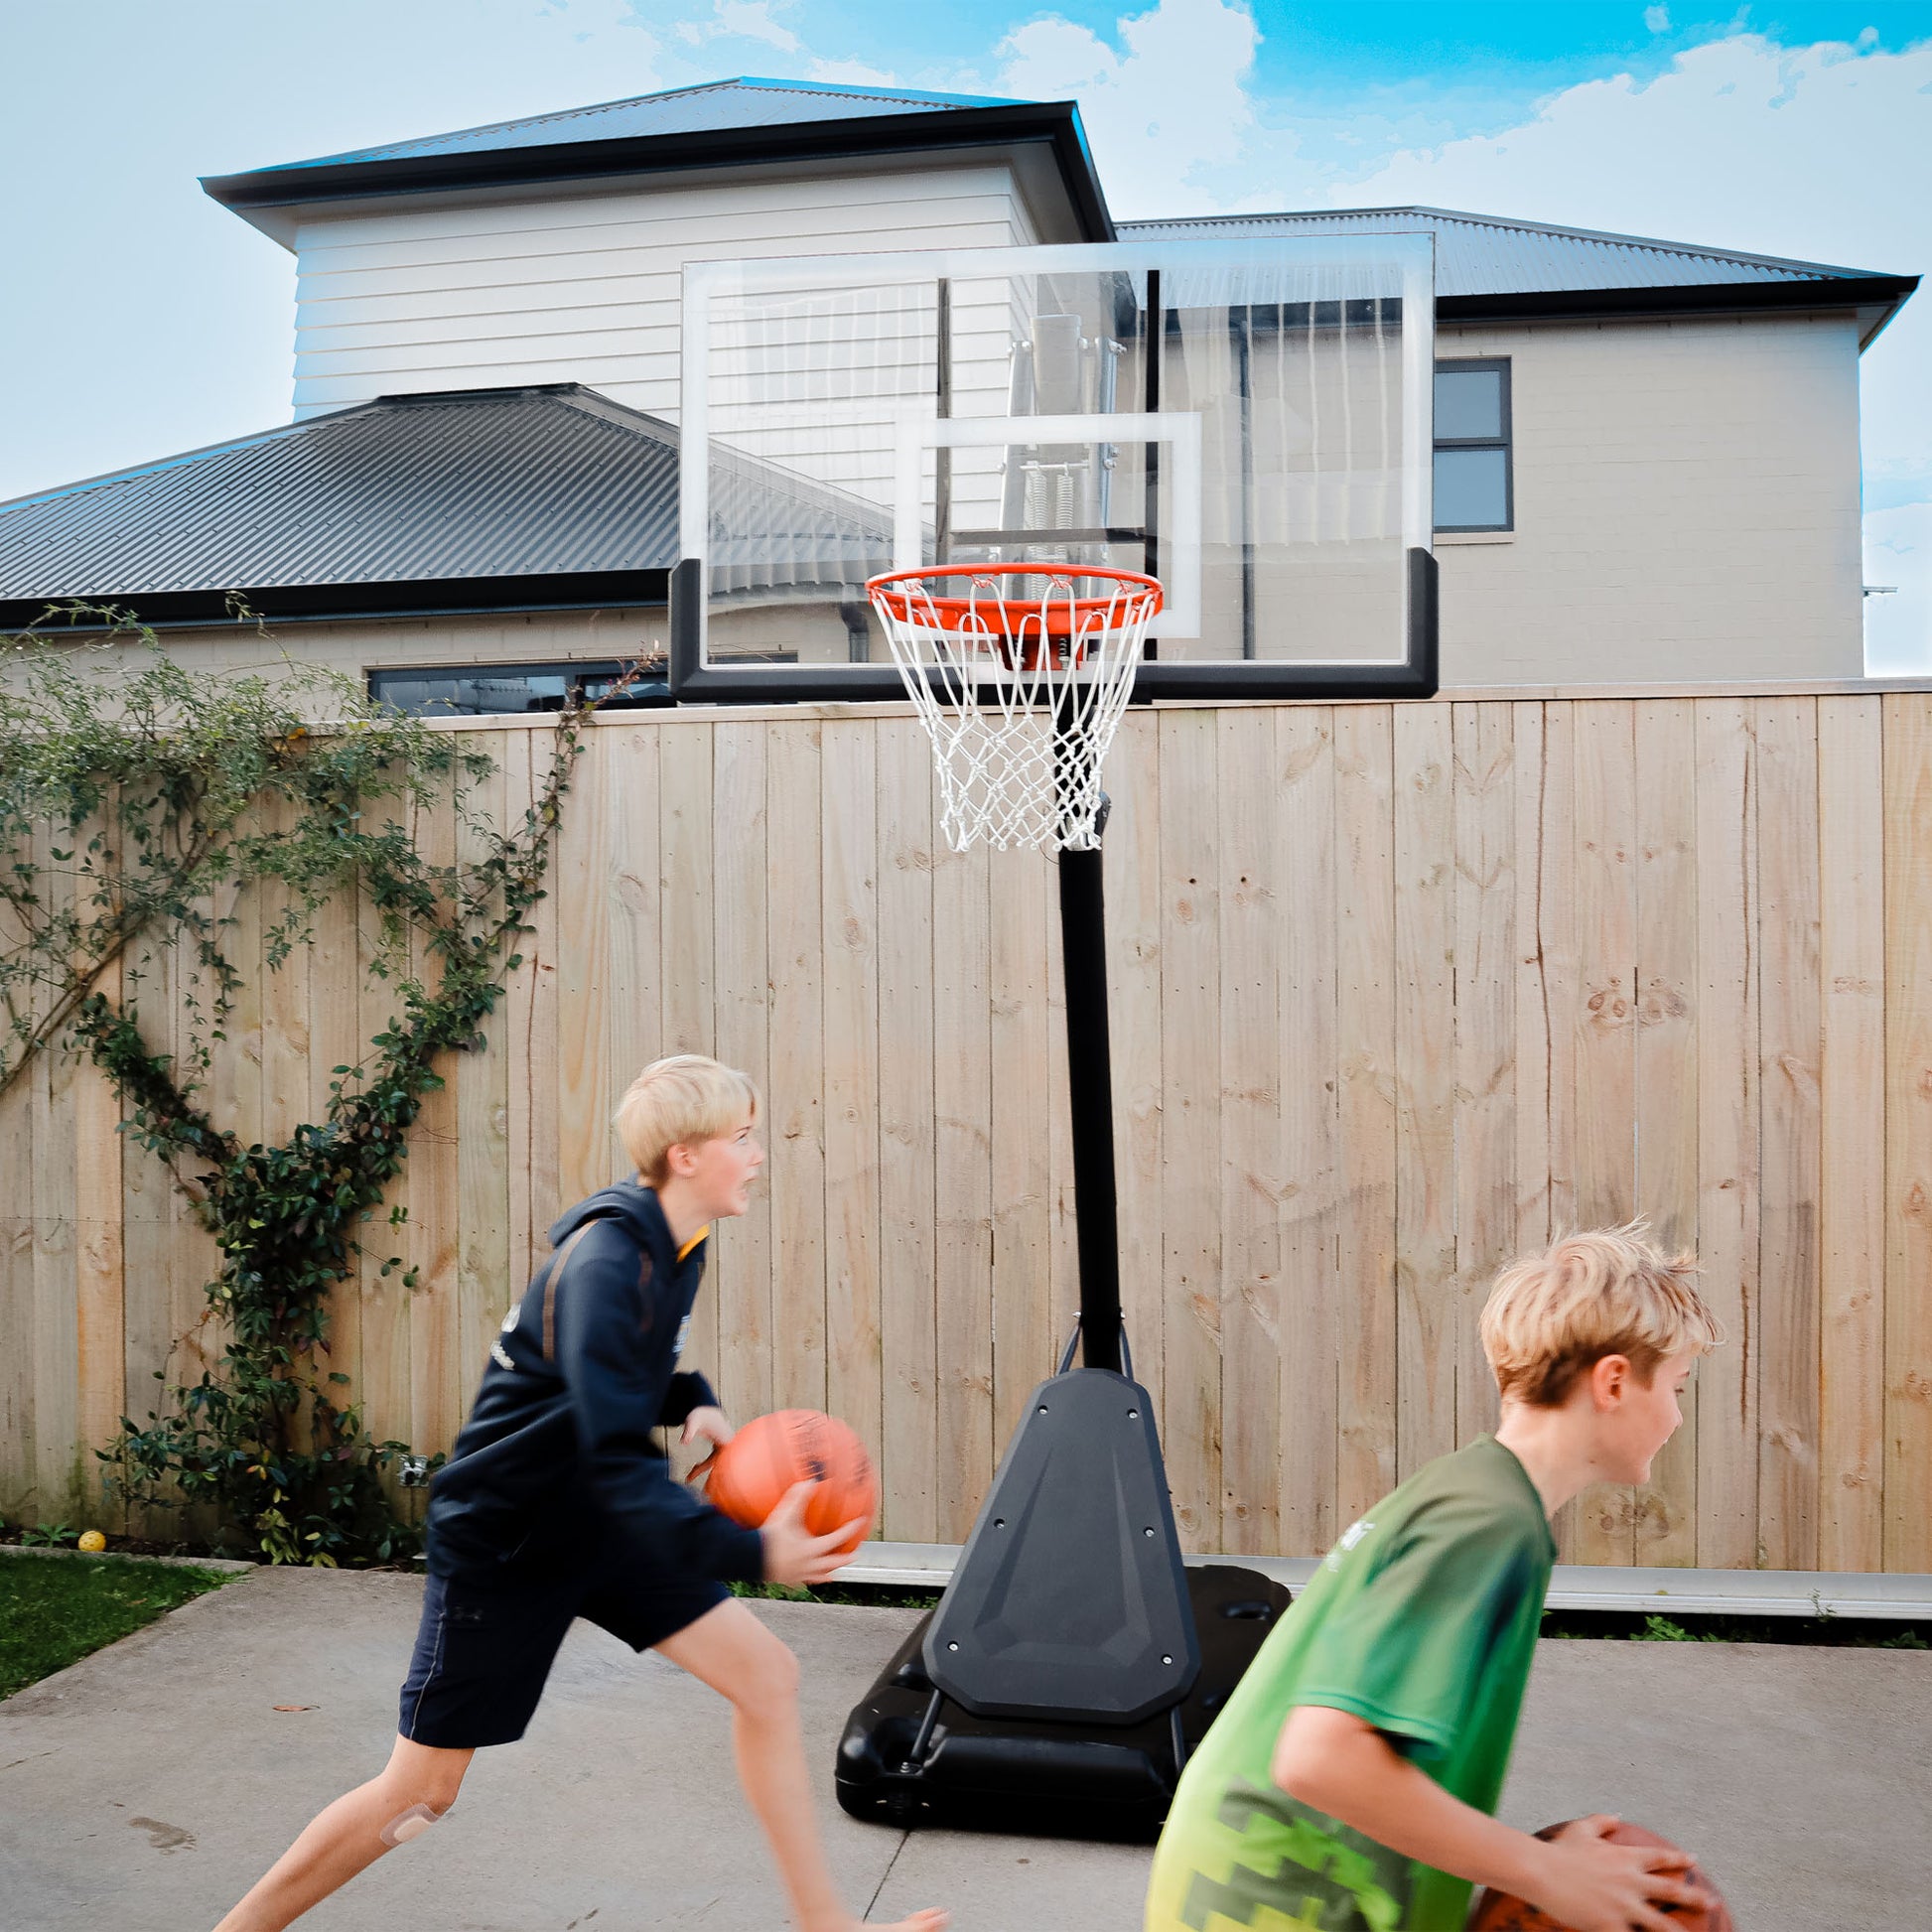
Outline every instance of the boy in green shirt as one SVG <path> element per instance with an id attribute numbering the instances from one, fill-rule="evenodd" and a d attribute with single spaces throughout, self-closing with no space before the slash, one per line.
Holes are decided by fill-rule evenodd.
<path id="1" fill-rule="evenodd" d="M 1694 1261 L 1658 1252 L 1640 1225 L 1573 1235 L 1500 1274 L 1482 1315 L 1481 1338 L 1503 1400 L 1498 1431 L 1423 1467 L 1346 1532 L 1260 1653 L 1183 1773 L 1154 1861 L 1145 1932 L 1453 1932 L 1464 1925 L 1472 1884 L 1492 1884 L 1536 1903 L 1576 1932 L 1671 1932 L 1667 1906 L 1692 1900 L 1677 1855 L 1609 1844 L 1610 1818 L 1590 1818 L 1546 1842 L 1495 1820 L 1555 1554 L 1548 1517 L 1590 1482 L 1639 1483 L 1682 1419 L 1678 1400 L 1694 1360 L 1723 1337 L 1692 1284 Z"/>

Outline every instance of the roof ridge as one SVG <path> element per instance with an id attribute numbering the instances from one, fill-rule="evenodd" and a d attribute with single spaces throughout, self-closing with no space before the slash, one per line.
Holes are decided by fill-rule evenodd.
<path id="1" fill-rule="evenodd" d="M 944 94 L 912 89 L 869 88 L 852 83 L 816 82 L 759 76 L 738 75 L 617 98 L 389 141 L 291 162 L 267 165 L 249 172 L 268 174 L 336 164 L 429 144 L 463 140 L 489 134 L 552 126 L 646 103 L 720 92 L 735 88 L 781 90 L 859 100 L 885 100 L 949 107 L 1028 104 L 1011 97 Z"/>
<path id="2" fill-rule="evenodd" d="M 1864 279 L 1870 271 L 1799 258 L 1775 256 L 1617 231 L 1591 229 L 1417 204 L 1246 211 L 1118 221 L 1123 230 L 1154 226 L 1213 227 L 1240 221 L 1308 220 L 1356 215 L 1415 215 L 1475 226 L 1608 243 L 1746 266 L 1808 271 L 1821 276 Z"/>

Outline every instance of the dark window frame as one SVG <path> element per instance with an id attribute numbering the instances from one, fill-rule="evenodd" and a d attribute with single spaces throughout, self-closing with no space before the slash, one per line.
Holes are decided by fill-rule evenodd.
<path id="1" fill-rule="evenodd" d="M 1436 534 L 1473 534 L 1514 532 L 1513 411 L 1511 357 L 1438 358 L 1434 368 L 1435 374 L 1494 371 L 1499 375 L 1500 436 L 1476 438 L 1434 437 L 1431 463 L 1438 451 L 1500 450 L 1503 456 L 1504 519 L 1499 523 L 1459 524 L 1434 523 Z"/>

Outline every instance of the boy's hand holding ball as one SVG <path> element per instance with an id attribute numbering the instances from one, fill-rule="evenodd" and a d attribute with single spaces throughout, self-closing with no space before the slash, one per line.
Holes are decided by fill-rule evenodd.
<path id="1" fill-rule="evenodd" d="M 826 1582 L 850 1562 L 856 1542 L 862 1538 L 869 1523 L 866 1518 L 853 1519 L 824 1535 L 815 1535 L 805 1524 L 805 1513 L 817 1485 L 810 1478 L 792 1485 L 759 1529 L 764 1543 L 764 1581 L 795 1586 Z"/>

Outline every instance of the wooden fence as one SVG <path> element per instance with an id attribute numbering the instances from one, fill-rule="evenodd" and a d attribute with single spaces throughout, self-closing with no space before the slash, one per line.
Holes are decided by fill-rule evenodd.
<path id="1" fill-rule="evenodd" d="M 1183 1538 L 1193 1549 L 1311 1555 L 1399 1476 L 1492 1420 L 1474 1318 L 1496 1264 L 1561 1227 L 1648 1214 L 1666 1240 L 1696 1244 L 1731 1341 L 1699 1369 L 1691 1417 L 1641 1492 L 1592 1492 L 1562 1526 L 1572 1561 L 1932 1571 L 1932 694 L 1911 690 L 1137 710 L 1110 763 L 1109 905 L 1125 1297 L 1136 1368 L 1156 1399 Z M 619 1171 L 608 1119 L 628 1073 L 659 1052 L 702 1048 L 755 1071 L 768 1099 L 768 1176 L 749 1217 L 720 1228 L 690 1346 L 738 1413 L 804 1403 L 848 1416 L 882 1451 L 888 1538 L 959 1540 L 1030 1388 L 1051 1367 L 1075 1304 L 1057 931 L 1048 860 L 936 849 L 929 752 L 908 715 L 884 708 L 632 714 L 602 722 L 581 764 L 539 932 L 482 1054 L 460 1058 L 423 1116 L 400 1187 L 418 1289 L 370 1271 L 335 1308 L 334 1350 L 378 1433 L 446 1447 L 552 1213 Z M 194 1357 L 213 1256 L 92 1070 L 50 1055 L 0 1111 L 0 1509 L 100 1518 L 90 1448 Z M 212 1077 L 216 1119 L 271 1136 L 324 1105 L 330 1077 L 390 1015 L 347 909 L 282 971 L 253 979 Z M 518 810 L 544 766 L 547 733 L 519 724 L 473 733 L 499 763 L 493 793 Z"/>

